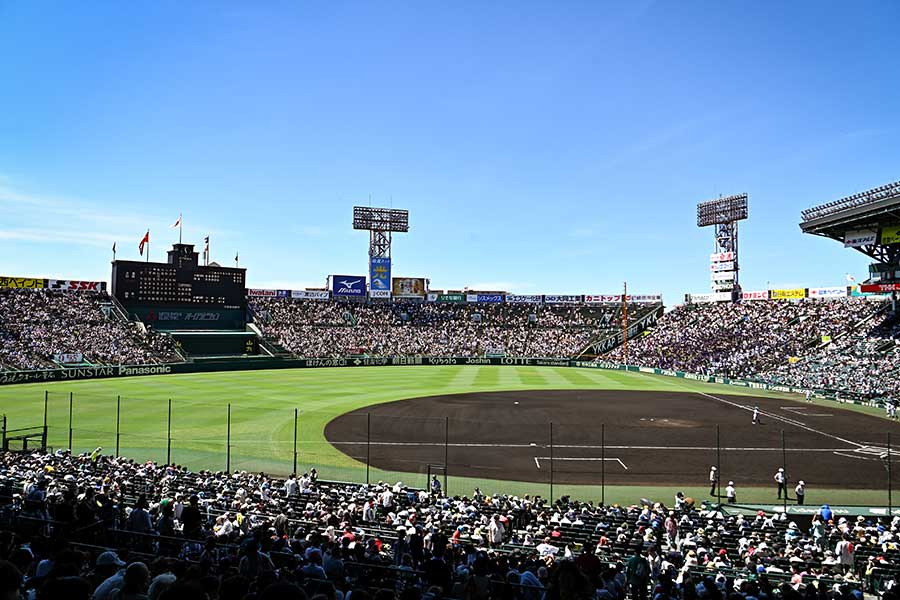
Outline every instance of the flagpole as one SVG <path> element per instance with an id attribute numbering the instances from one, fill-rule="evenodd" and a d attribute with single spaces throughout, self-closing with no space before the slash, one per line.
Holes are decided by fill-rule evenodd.
<path id="1" fill-rule="evenodd" d="M 116 258 L 116 244 L 115 241 L 112 247 L 113 262 L 115 262 Z"/>
<path id="2" fill-rule="evenodd" d="M 183 221 L 183 217 L 181 213 L 180 212 L 179 219 L 179 244 L 182 244 L 182 239 Z"/>
<path id="3" fill-rule="evenodd" d="M 147 251 L 146 262 L 149 263 L 150 251 L 150 240 L 149 233 L 150 231 L 148 227 L 147 234 Z"/>

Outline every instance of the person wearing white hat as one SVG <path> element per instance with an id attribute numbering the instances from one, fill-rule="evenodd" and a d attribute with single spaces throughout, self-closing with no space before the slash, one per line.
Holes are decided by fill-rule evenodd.
<path id="1" fill-rule="evenodd" d="M 787 497 L 786 482 L 784 468 L 780 467 L 773 477 L 777 485 L 777 489 L 778 499 L 781 499 L 783 492 Z"/>
<path id="2" fill-rule="evenodd" d="M 727 503 L 732 504 L 736 504 L 736 489 L 733 481 L 729 481 L 726 489 L 726 493 Z"/>
<path id="3" fill-rule="evenodd" d="M 795 492 L 797 500 L 797 505 L 804 505 L 805 487 L 805 482 L 802 480 L 800 480 L 795 488 Z"/>
<path id="4" fill-rule="evenodd" d="M 756 425 L 757 424 L 759 423 L 759 407 L 754 405 L 752 419 L 752 424 Z"/>
<path id="5" fill-rule="evenodd" d="M 712 466 L 710 470 L 709 476 L 710 490 L 709 495 L 714 497 L 718 479 L 717 466 Z"/>

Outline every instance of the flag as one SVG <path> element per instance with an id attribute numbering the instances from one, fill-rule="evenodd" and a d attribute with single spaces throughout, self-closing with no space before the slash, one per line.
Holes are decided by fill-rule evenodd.
<path id="1" fill-rule="evenodd" d="M 182 224 L 182 215 L 180 214 L 178 218 L 174 224 L 169 227 L 171 228 L 177 228 L 181 226 Z"/>
<path id="2" fill-rule="evenodd" d="M 150 240 L 149 235 L 149 229 L 145 234 L 139 244 L 139 252 L 142 257 L 145 244 L 149 244 Z"/>
<path id="3" fill-rule="evenodd" d="M 239 258 L 238 254 L 237 252 L 234 258 L 235 262 L 237 263 Z"/>
<path id="4" fill-rule="evenodd" d="M 116 242 L 114 242 L 112 246 L 112 251 L 114 255 L 116 252 Z"/>
<path id="5" fill-rule="evenodd" d="M 854 276 L 848 273 L 847 272 L 846 277 L 847 281 L 851 283 L 855 282 L 856 280 Z"/>

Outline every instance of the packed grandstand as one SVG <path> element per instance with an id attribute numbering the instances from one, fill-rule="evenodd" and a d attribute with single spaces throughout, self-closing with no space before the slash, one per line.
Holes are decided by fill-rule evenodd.
<path id="1" fill-rule="evenodd" d="M 859 600 L 863 591 L 896 598 L 899 518 L 838 517 L 826 504 L 816 511 L 811 524 L 802 526 L 783 514 L 731 514 L 682 496 L 630 506 L 602 506 L 561 497 L 552 503 L 538 496 L 483 495 L 476 487 L 470 494 L 447 497 L 437 481 L 426 491 L 391 482 L 363 485 L 319 481 L 314 470 L 282 480 L 259 473 L 190 472 L 180 467 L 104 456 L 99 449 L 76 457 L 66 451 L 3 454 L 0 460 L 0 519 L 6 531 L 0 550 L 0 594 L 11 599 L 21 586 L 35 598 L 109 599 L 274 598 L 436 600 L 441 598 L 622 600 L 628 591 L 633 598 L 675 599 L 813 598 Z"/>
<path id="2" fill-rule="evenodd" d="M 900 328 L 890 302 L 881 296 L 819 299 L 684 303 L 662 315 L 660 303 L 628 303 L 628 322 L 641 325 L 630 330 L 626 356 L 620 340 L 625 307 L 620 303 L 445 303 L 402 300 L 366 302 L 249 297 L 248 312 L 265 341 L 291 355 L 308 358 L 351 356 L 444 356 L 473 357 L 491 355 L 554 358 L 591 358 L 601 361 L 736 378 L 745 378 L 831 393 L 842 392 L 874 399 L 898 394 L 900 357 L 896 343 Z M 60 356 L 76 356 L 81 363 L 93 365 L 142 365 L 182 361 L 184 357 L 170 336 L 129 318 L 105 292 L 0 289 L 0 368 L 7 371 L 60 367 Z"/>

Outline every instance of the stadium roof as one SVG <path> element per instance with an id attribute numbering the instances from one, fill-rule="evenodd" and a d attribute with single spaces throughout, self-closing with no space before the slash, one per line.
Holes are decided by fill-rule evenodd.
<path id="1" fill-rule="evenodd" d="M 843 234 L 849 229 L 880 226 L 892 222 L 900 222 L 900 181 L 889 184 L 802 211 L 802 221 L 800 225 L 802 232 L 843 239 Z"/>

